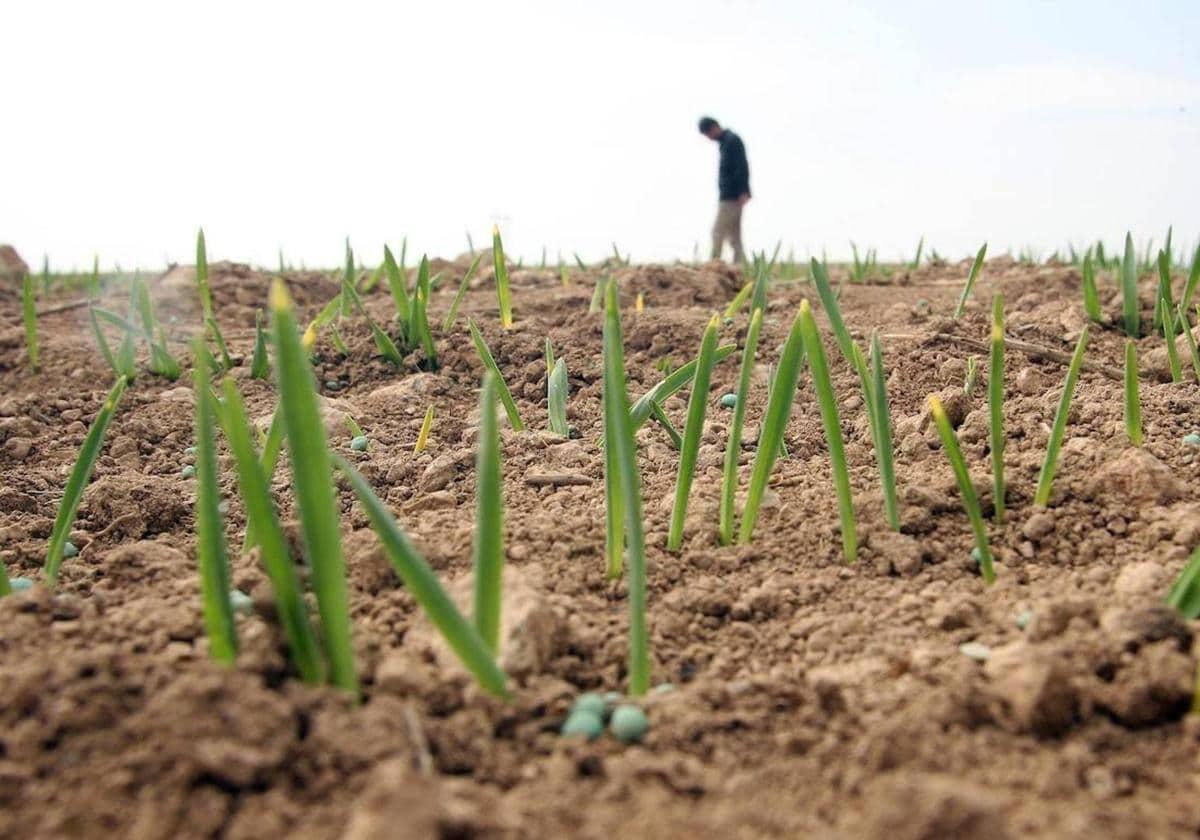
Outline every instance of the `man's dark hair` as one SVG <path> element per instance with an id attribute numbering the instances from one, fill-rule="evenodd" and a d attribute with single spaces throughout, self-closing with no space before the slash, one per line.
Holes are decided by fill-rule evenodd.
<path id="1" fill-rule="evenodd" d="M 700 133 L 707 134 L 713 127 L 719 127 L 719 123 L 713 118 L 709 116 L 705 116 L 700 118 L 698 125 Z"/>

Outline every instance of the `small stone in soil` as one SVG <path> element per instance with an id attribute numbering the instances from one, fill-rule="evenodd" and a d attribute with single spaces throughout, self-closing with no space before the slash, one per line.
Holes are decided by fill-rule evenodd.
<path id="1" fill-rule="evenodd" d="M 230 591 L 229 596 L 232 609 L 235 614 L 247 615 L 253 613 L 253 599 L 248 595 L 239 590 L 235 589 Z"/>
<path id="2" fill-rule="evenodd" d="M 968 642 L 960 645 L 959 650 L 961 654 L 977 661 L 985 661 L 991 656 L 991 650 L 987 645 L 976 642 Z"/>
<path id="3" fill-rule="evenodd" d="M 24 577 L 14 577 L 9 580 L 12 592 L 21 592 L 29 589 L 34 585 L 34 581 L 32 579 Z"/>
<path id="4" fill-rule="evenodd" d="M 352 450 L 361 452 L 366 450 L 369 442 L 367 436 L 356 436 L 351 440 L 350 447 Z"/>
<path id="5" fill-rule="evenodd" d="M 79 548 L 70 541 L 64 543 L 63 552 L 63 557 L 69 558 L 77 556 L 79 552 Z"/>
<path id="6" fill-rule="evenodd" d="M 628 704 L 616 706 L 611 716 L 610 727 L 612 734 L 624 743 L 630 743 L 638 741 L 643 737 L 648 728 L 648 721 L 645 714 L 639 707 Z"/>
<path id="7" fill-rule="evenodd" d="M 605 706 L 605 711 L 606 717 L 611 711 L 611 710 L 623 701 L 624 697 L 620 692 L 615 691 L 611 691 L 604 694 L 603 698 Z"/>
<path id="8" fill-rule="evenodd" d="M 325 385 L 326 389 L 331 390 L 337 390 L 340 388 L 340 384 L 335 380 L 326 380 Z"/>
<path id="9" fill-rule="evenodd" d="M 571 707 L 571 715 L 581 712 L 586 712 L 594 714 L 598 717 L 603 717 L 605 713 L 605 701 L 602 696 L 594 692 L 587 692 L 578 696 Z"/>
<path id="10" fill-rule="evenodd" d="M 720 399 L 721 405 L 727 408 L 732 408 L 736 406 L 737 398 L 735 394 L 731 393 L 725 393 Z"/>
<path id="11" fill-rule="evenodd" d="M 667 693 L 673 691 L 675 687 L 672 683 L 663 683 L 656 686 L 652 689 L 652 693 L 659 694 Z"/>
<path id="12" fill-rule="evenodd" d="M 602 733 L 604 726 L 600 716 L 589 710 L 579 710 L 573 712 L 568 716 L 561 729 L 561 735 L 565 737 L 580 736 L 585 736 L 589 741 L 594 740 Z"/>
<path id="13" fill-rule="evenodd" d="M 1034 616 L 1033 612 L 1030 610 L 1024 610 L 1017 615 L 1015 619 L 1015 624 L 1019 629 L 1024 630 L 1031 622 Z"/>
<path id="14" fill-rule="evenodd" d="M 189 456 L 194 456 L 198 449 L 194 446 L 190 446 L 184 449 L 184 455 Z"/>
<path id="15" fill-rule="evenodd" d="M 195 467 L 192 465 L 185 465 L 180 472 L 181 477 L 185 478 L 190 478 L 194 477 L 195 473 Z"/>
<path id="16" fill-rule="evenodd" d="M 1200 447 L 1200 434 L 1194 433 L 1190 433 L 1184 436 L 1183 440 L 1183 444 L 1195 447 Z"/>

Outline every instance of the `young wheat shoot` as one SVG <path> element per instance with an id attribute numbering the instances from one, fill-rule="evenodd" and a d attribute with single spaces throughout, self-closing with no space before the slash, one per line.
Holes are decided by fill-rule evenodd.
<path id="1" fill-rule="evenodd" d="M 1068 418 L 1070 405 L 1079 375 L 1088 337 L 1089 329 L 1086 325 L 1081 333 L 1071 360 L 1040 472 L 1034 502 L 1037 506 L 1046 506 L 1049 502 L 1059 454 Z"/>
<path id="2" fill-rule="evenodd" d="M 719 317 L 714 314 L 704 331 L 698 356 L 698 362 L 688 406 L 688 412 L 676 481 L 676 488 L 667 541 L 667 550 L 676 552 L 681 548 L 688 501 L 694 476 L 697 457 L 707 409 L 709 389 L 718 335 Z"/>
<path id="3" fill-rule="evenodd" d="M 963 504 L 971 524 L 976 544 L 981 574 L 985 583 L 990 584 L 994 582 L 995 575 L 986 526 L 980 508 L 979 502 L 954 431 L 940 401 L 936 395 L 930 395 L 928 399 L 931 412 L 944 449 L 953 469 L 963 500 Z"/>

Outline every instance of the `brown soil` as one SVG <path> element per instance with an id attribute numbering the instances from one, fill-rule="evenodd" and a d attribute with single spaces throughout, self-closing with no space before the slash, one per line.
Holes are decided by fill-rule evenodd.
<path id="1" fill-rule="evenodd" d="M 509 574 L 507 661 L 516 693 L 508 705 L 484 698 L 438 648 L 344 487 L 341 494 L 363 703 L 355 708 L 335 690 L 303 686 L 289 673 L 265 578 L 253 556 L 234 560 L 234 585 L 256 598 L 256 613 L 239 619 L 242 653 L 231 671 L 208 662 L 200 612 L 192 507 L 194 482 L 179 475 L 192 434 L 191 386 L 144 375 L 127 392 L 86 495 L 57 593 L 40 586 L 0 600 L 0 837 L 840 837 L 844 838 L 1195 837 L 1200 830 L 1200 728 L 1186 716 L 1194 686 L 1193 628 L 1161 606 L 1167 588 L 1200 538 L 1199 451 L 1181 442 L 1196 427 L 1200 398 L 1195 383 L 1143 382 L 1146 446 L 1135 451 L 1124 442 L 1120 382 L 1089 371 L 1080 380 L 1050 508 L 1033 508 L 1032 489 L 1065 371 L 1059 362 L 1008 354 L 1009 520 L 992 528 L 999 582 L 985 589 L 973 567 L 971 532 L 923 402 L 930 391 L 943 394 L 990 513 L 984 373 L 972 398 L 962 396 L 966 352 L 953 337 L 986 339 L 990 292 L 1004 290 L 1012 337 L 1067 353 L 1082 326 L 1076 270 L 990 261 L 964 319 L 948 319 L 967 266 L 930 266 L 876 285 L 846 285 L 841 301 L 852 330 L 883 335 L 895 423 L 903 531 L 886 529 L 869 434 L 854 375 L 831 351 L 862 535 L 858 563 L 843 565 L 826 447 L 809 380 L 803 377 L 781 462 L 752 546 L 719 548 L 713 532 L 727 416 L 716 398 L 734 387 L 736 358 L 718 366 L 683 553 L 663 550 L 677 460 L 660 428 L 639 433 L 650 553 L 649 595 L 654 681 L 675 685 L 646 701 L 652 728 L 642 745 L 577 742 L 556 733 L 577 693 L 623 688 L 627 622 L 624 587 L 604 581 L 599 317 L 587 313 L 594 273 L 563 289 L 553 272 L 515 272 L 516 328 L 502 335 L 486 271 L 462 307 L 479 321 L 532 429 L 545 429 L 543 342 L 547 334 L 570 367 L 572 441 L 540 431 L 504 435 Z M 351 318 L 346 360 L 322 342 L 318 376 L 335 411 L 351 411 L 373 441 L 355 460 L 443 577 L 462 587 L 471 566 L 474 419 L 480 368 L 461 320 L 439 343 L 440 372 L 396 371 L 375 356 L 366 326 Z M 0 297 L 0 553 L 12 574 L 37 577 L 65 476 L 110 380 L 78 308 L 43 317 L 43 373 L 27 373 L 16 298 Z M 656 364 L 694 356 L 706 319 L 740 284 L 727 269 L 678 267 L 623 268 L 629 389 L 638 395 L 661 376 Z M 235 352 L 249 356 L 267 277 L 236 265 L 213 266 L 217 312 Z M 774 360 L 806 283 L 774 288 L 760 352 L 763 365 L 748 423 L 759 422 L 766 363 Z M 160 315 L 176 317 L 180 352 L 196 313 L 185 270 L 154 290 Z M 288 278 L 307 316 L 337 291 L 330 277 L 309 273 Z M 1094 331 L 1087 358 L 1119 370 L 1123 337 L 1111 327 Z M 255 417 L 270 415 L 273 388 L 249 378 L 246 364 L 235 371 Z M 449 262 L 430 308 L 440 321 L 462 266 Z M 429 451 L 410 452 L 428 403 L 437 411 Z M 585 476 L 591 483 L 538 487 L 528 479 L 553 472 Z M 230 541 L 239 542 L 243 519 L 228 475 Z M 381 320 L 391 304 L 379 289 L 367 298 Z M 666 406 L 682 427 L 686 390 Z M 987 646 L 986 662 L 961 652 L 965 642 Z M 332 444 L 345 451 L 349 434 L 334 422 Z M 646 311 L 633 314 L 634 292 L 645 291 Z M 723 331 L 736 341 L 745 316 Z"/>

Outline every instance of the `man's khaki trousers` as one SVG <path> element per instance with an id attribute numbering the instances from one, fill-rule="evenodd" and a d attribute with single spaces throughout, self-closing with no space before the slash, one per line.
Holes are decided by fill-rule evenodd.
<path id="1" fill-rule="evenodd" d="M 726 241 L 731 242 L 735 264 L 740 264 L 745 261 L 741 233 L 742 206 L 735 200 L 720 200 L 718 206 L 718 213 L 712 229 L 712 246 L 711 259 L 716 260 L 721 259 L 723 246 Z"/>

